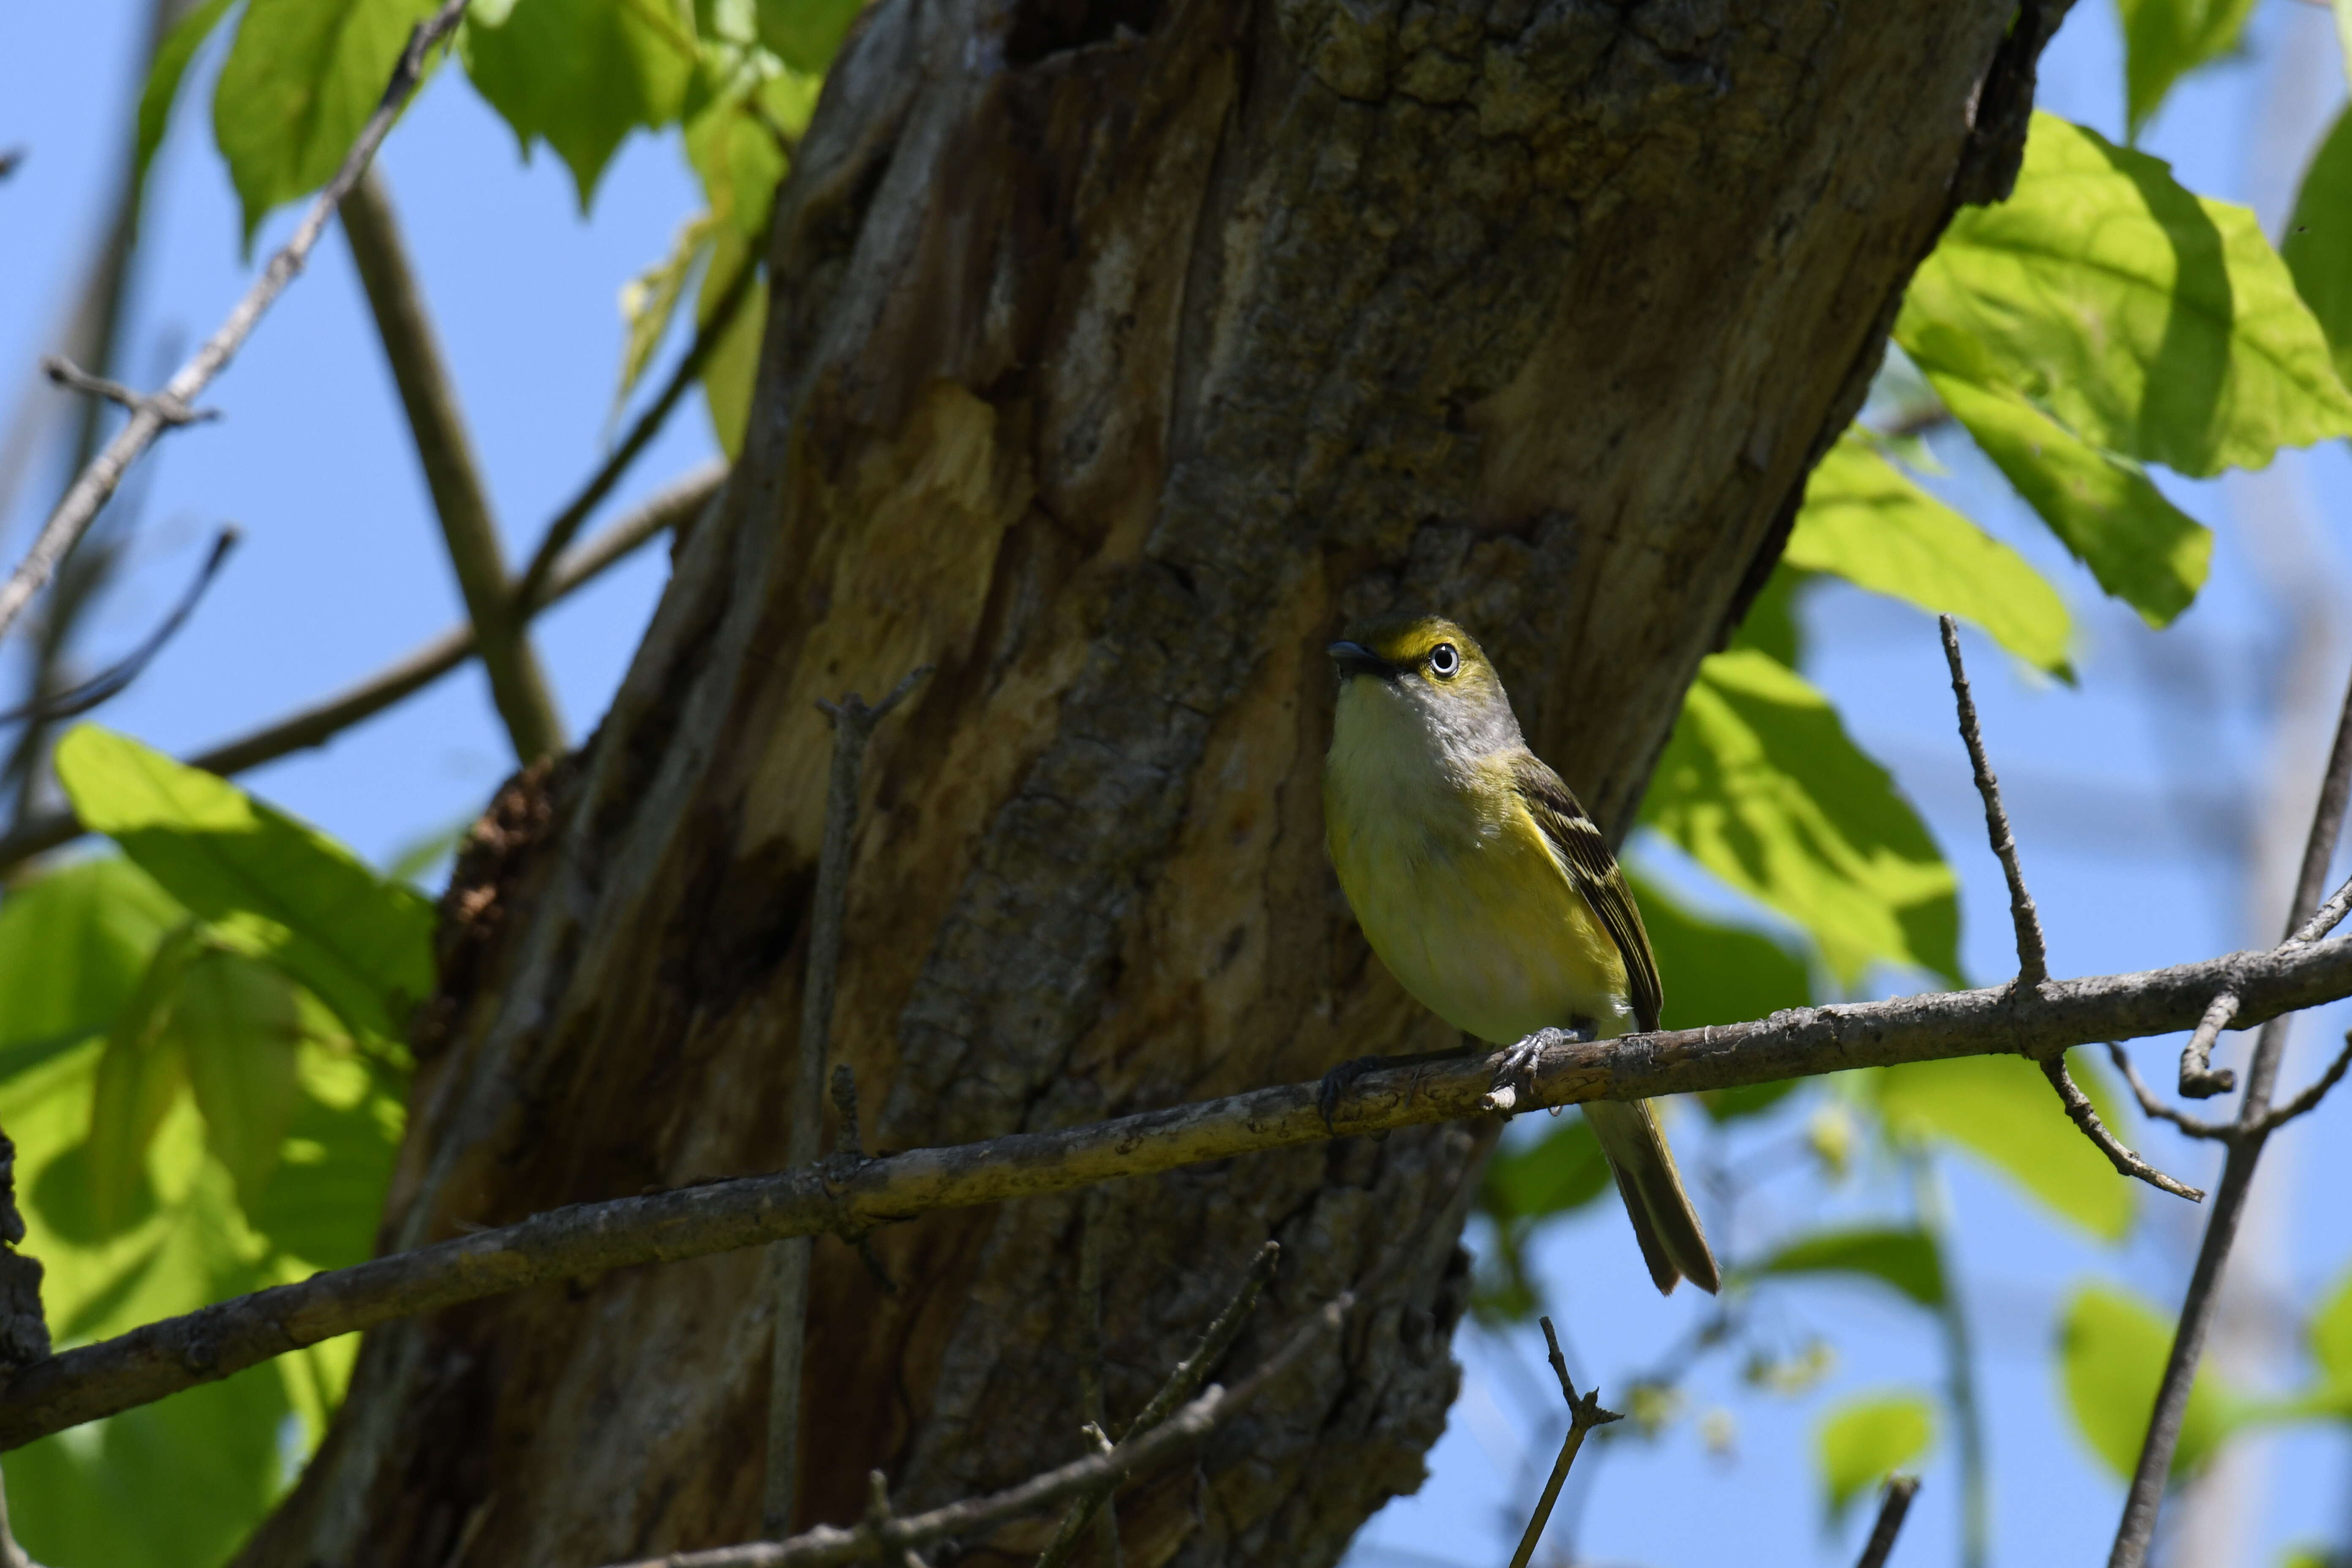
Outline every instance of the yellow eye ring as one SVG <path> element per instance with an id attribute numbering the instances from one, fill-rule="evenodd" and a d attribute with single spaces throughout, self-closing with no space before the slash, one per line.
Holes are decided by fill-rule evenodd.
<path id="1" fill-rule="evenodd" d="M 1452 643 L 1441 642 L 1433 647 L 1427 657 L 1427 665 L 1432 674 L 1441 679 L 1450 679 L 1458 673 L 1461 664 L 1459 652 Z"/>

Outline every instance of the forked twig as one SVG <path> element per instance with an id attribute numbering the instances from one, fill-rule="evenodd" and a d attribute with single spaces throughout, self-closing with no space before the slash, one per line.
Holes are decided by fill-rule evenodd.
<path id="1" fill-rule="evenodd" d="M 2140 1076 L 2119 1042 L 2108 1041 L 2106 1045 L 2110 1058 L 2126 1079 L 2144 1114 L 2168 1122 L 2189 1137 L 2225 1142 L 2234 1136 L 2234 1129 L 2230 1124 L 2210 1122 L 2187 1114 L 2159 1099 Z"/>
<path id="2" fill-rule="evenodd" d="M 153 395 L 143 394 L 131 387 L 83 370 L 62 355 L 46 355 L 39 363 L 43 372 L 53 384 L 115 404 L 134 414 L 149 410 L 167 427 L 216 420 L 224 416 L 218 408 L 194 409 L 172 397 L 168 390 Z"/>
<path id="3" fill-rule="evenodd" d="M 2217 993 L 2182 1049 L 2179 1075 L 2179 1090 L 2186 1099 L 2209 1099 L 2234 1089 L 2237 1077 L 2232 1069 L 2211 1069 L 2210 1057 L 2221 1033 L 2233 1019 L 2241 1001 L 2234 989 L 2225 988 Z"/>
<path id="4" fill-rule="evenodd" d="M 1976 707 L 1964 668 L 1954 616 L 1943 615 L 1938 621 L 1956 700 L 1960 732 L 1971 762 L 1975 783 L 1984 805 L 1990 841 L 2007 879 L 2019 961 L 2018 988 L 2025 992 L 2036 991 L 2048 977 L 2046 944 L 2035 905 L 2023 879 L 2013 834 L 1982 742 Z"/>
<path id="5" fill-rule="evenodd" d="M 220 327 L 155 395 L 142 401 L 115 437 L 82 469 L 45 523 L 25 559 L 0 588 L 0 637 L 7 631 L 97 517 L 131 467 L 229 362 L 267 310 L 301 269 L 338 205 L 365 168 L 419 81 L 427 51 L 457 27 L 468 0 L 445 0 L 432 16 L 414 27 L 377 108 L 367 120 L 336 174 L 318 195 L 286 245 L 278 250 Z"/>
<path id="6" fill-rule="evenodd" d="M 89 711 L 119 694 L 131 683 L 184 624 L 241 537 L 236 527 L 223 526 L 196 576 L 162 623 L 126 657 L 91 679 L 0 714 L 0 724 L 27 721 L 44 725 Z"/>
<path id="7" fill-rule="evenodd" d="M 821 1139 L 828 1049 L 846 907 L 849 866 L 866 752 L 875 729 L 931 670 L 927 665 L 908 673 L 879 705 L 869 707 L 856 692 L 818 706 L 833 721 L 834 746 L 811 921 L 787 1154 L 787 1168 L 803 1169 L 816 1163 Z M 774 1315 L 763 1521 L 768 1540 L 781 1541 L 790 1532 L 797 1485 L 799 1411 L 813 1237 L 800 1237 L 776 1244 L 773 1255 Z"/>
<path id="8" fill-rule="evenodd" d="M 1510 1568 L 1526 1568 L 1546 1527 L 1565 1480 L 1587 1435 L 1592 1428 L 1623 1419 L 1622 1414 L 1603 1409 L 1599 1403 L 1597 1387 L 1580 1397 L 1574 1390 L 1552 1321 L 1548 1315 L 1539 1320 L 1548 1345 L 1548 1358 L 1558 1378 L 1570 1414 L 1570 1425 L 1551 1472 L 1510 1563 Z"/>
<path id="9" fill-rule="evenodd" d="M 1897 1474 L 1887 1480 L 1878 1517 L 1855 1568 L 1885 1568 L 1911 1504 L 1920 1484 L 1916 1477 Z"/>
<path id="10" fill-rule="evenodd" d="M 2026 886 L 2014 837 L 1986 752 L 1952 615 L 1939 616 L 1939 627 L 1958 710 L 1958 726 L 1971 762 L 1975 782 L 1984 806 L 1989 839 L 2007 879 L 2020 967 L 2015 989 L 2028 994 L 2038 992 L 2048 978 L 2046 944 L 2035 904 Z M 2120 1173 L 2194 1202 L 2205 1194 L 2156 1169 L 2114 1137 L 2068 1072 L 2063 1050 L 2035 1058 L 2074 1123 Z"/>
<path id="11" fill-rule="evenodd" d="M 2352 1068 L 2352 1031 L 2347 1031 L 2345 1046 L 2326 1071 L 2314 1084 L 2284 1104 L 2273 1107 L 2264 1115 L 2262 1125 L 2264 1133 L 2274 1130 L 2313 1110 Z"/>

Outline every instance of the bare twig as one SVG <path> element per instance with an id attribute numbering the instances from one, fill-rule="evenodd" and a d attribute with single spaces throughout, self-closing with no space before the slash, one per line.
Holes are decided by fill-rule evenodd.
<path id="1" fill-rule="evenodd" d="M 519 762 L 525 764 L 564 749 L 562 725 L 546 679 L 527 636 L 528 616 L 520 610 L 487 489 L 421 289 L 382 179 L 371 169 L 355 183 L 342 204 L 341 218 L 421 461 L 449 560 L 457 575 L 494 700 Z"/>
<path id="2" fill-rule="evenodd" d="M 188 765 L 232 776 L 299 750 L 319 745 L 402 700 L 461 666 L 478 647 L 470 624 L 446 631 L 344 692 L 187 759 Z M 570 595 L 659 535 L 692 518 L 715 497 L 726 476 L 723 466 L 714 461 L 664 489 L 565 558 L 532 606 L 534 613 Z M 71 811 L 57 811 L 30 819 L 0 840 L 0 873 L 87 831 Z"/>
<path id="3" fill-rule="evenodd" d="M 852 1161 L 863 1163 L 864 1156 L 859 1121 L 858 1100 L 854 1071 L 846 1062 L 835 1066 L 830 1083 L 831 1097 L 840 1119 L 840 1130 L 836 1139 L 836 1152 Z"/>
<path id="4" fill-rule="evenodd" d="M 2109 1561 L 2111 1568 L 2143 1568 L 2172 1466 L 2202 1349 L 2216 1310 L 2221 1276 L 2242 1216 L 2257 1164 L 2271 1131 L 2271 1099 L 2287 1036 L 2284 1016 L 2294 1008 L 2259 1015 L 2268 1018 L 2252 1054 L 2233 1136 L 2229 1142 L 2221 1177 L 2187 1291 Z M 2329 865 L 2334 858 L 2352 787 L 2352 684 L 2348 686 L 2314 815 L 2279 953 L 2315 951 L 2294 941 L 2317 910 Z M 2248 987 L 2240 977 L 2238 1017 L 2252 1022 L 2258 1014 L 2245 1005 Z"/>
<path id="5" fill-rule="evenodd" d="M 1121 1435 L 1121 1442 L 1133 1441 L 1163 1423 L 1197 1392 L 1231 1347 L 1273 1276 L 1279 1260 L 1280 1245 L 1271 1240 L 1263 1245 L 1236 1295 L 1213 1321 L 1192 1354 L 1183 1360 Z M 1108 1484 L 1083 1492 L 1064 1516 L 1034 1568 L 1055 1568 L 1068 1560 L 1093 1518 L 1109 1516 L 1103 1507 L 1113 1489 Z M 1106 1431 L 1098 1417 L 1092 1424 Z"/>
<path id="6" fill-rule="evenodd" d="M 1549 1476 L 1510 1563 L 1510 1568 L 1526 1568 L 1548 1523 L 1561 1488 L 1587 1434 L 1594 1427 L 1623 1419 L 1622 1414 L 1604 1410 L 1599 1404 L 1597 1387 L 1580 1397 L 1573 1388 L 1551 1320 L 1546 1315 L 1539 1320 L 1549 1346 L 1548 1358 L 1559 1382 L 1570 1413 L 1570 1425 Z"/>
<path id="7" fill-rule="evenodd" d="M 888 1501 L 887 1481 L 885 1473 L 877 1468 L 868 1471 L 869 1501 L 864 1521 L 877 1542 L 887 1540 L 898 1520 Z M 929 1568 L 912 1546 L 901 1545 L 894 1552 L 886 1547 L 877 1554 L 898 1568 Z"/>
<path id="8" fill-rule="evenodd" d="M 835 742 L 811 920 L 787 1155 L 789 1168 L 811 1168 L 819 1155 L 829 1041 L 847 900 L 848 873 L 866 753 L 875 728 L 930 672 L 928 665 L 908 674 L 878 706 L 870 707 L 855 692 L 819 707 L 832 719 Z M 778 1244 L 773 1263 L 774 1315 L 763 1523 L 768 1540 L 782 1540 L 790 1533 L 797 1485 L 799 1407 L 813 1237 L 800 1237 Z"/>
<path id="9" fill-rule="evenodd" d="M 52 383 L 120 405 L 132 413 L 151 412 L 166 426 L 211 422 L 224 416 L 218 408 L 194 409 L 163 393 L 146 395 L 124 384 L 84 371 L 62 355 L 44 356 L 40 367 Z"/>
<path id="10" fill-rule="evenodd" d="M 709 319 L 704 322 L 660 394 L 569 504 L 550 522 L 513 592 L 518 603 L 526 603 L 539 591 L 583 523 L 657 433 L 700 373 L 749 297 L 757 273 L 756 261 L 748 258 L 736 277 L 730 281 Z"/>
<path id="11" fill-rule="evenodd" d="M 2320 940 L 2335 929 L 2352 910 L 2352 879 L 2348 879 L 2288 940 L 2289 944 L 2303 944 Z"/>
<path id="12" fill-rule="evenodd" d="M 1318 1310 L 1259 1370 L 1230 1390 L 1212 1386 L 1153 1430 L 986 1497 L 968 1500 L 877 1526 L 868 1521 L 851 1531 L 824 1524 L 784 1542 L 761 1542 L 648 1559 L 614 1568 L 807 1568 L 869 1560 L 881 1552 L 966 1535 L 1000 1521 L 1029 1513 L 1107 1483 L 1111 1485 L 1192 1449 L 1289 1371 L 1315 1344 L 1338 1331 L 1356 1303 L 1355 1293 L 1344 1293 Z"/>
<path id="13" fill-rule="evenodd" d="M 169 425 L 163 408 L 187 408 L 232 358 L 272 303 L 300 270 L 333 211 L 365 168 L 416 85 L 428 50 L 452 31 L 464 13 L 467 0 L 448 0 L 414 29 L 382 98 L 337 174 L 314 201 L 286 246 L 273 256 L 259 278 L 212 336 L 80 473 L 45 523 L 30 551 L 0 591 L 0 637 L 8 630 L 92 521 L 131 465 Z"/>
<path id="14" fill-rule="evenodd" d="M 1881 1508 L 1872 1532 L 1857 1563 L 1857 1568 L 1885 1568 L 1920 1482 L 1916 1477 L 1897 1475 L 1889 1479 L 1885 1489 Z"/>
<path id="15" fill-rule="evenodd" d="M 2273 1108 L 2263 1119 L 2263 1130 L 2266 1133 L 2306 1113 L 2316 1106 L 2345 1076 L 2348 1068 L 2352 1068 L 2352 1032 L 2347 1032 L 2345 1045 L 2325 1073 L 2312 1085 L 2285 1104 Z"/>
<path id="16" fill-rule="evenodd" d="M 2235 990 L 2226 987 L 2218 991 L 2200 1018 L 2181 1053 L 2178 1089 L 2186 1098 L 2209 1099 L 2235 1088 L 2235 1071 L 2226 1068 L 2216 1071 L 2210 1068 L 2210 1055 L 2221 1032 L 2231 1025 L 2240 1003 Z"/>
<path id="17" fill-rule="evenodd" d="M 1110 1445 L 1103 1339 L 1103 1254 L 1108 1244 L 1110 1191 L 1107 1184 L 1089 1187 L 1083 1197 L 1076 1309 L 1079 1331 L 1078 1368 L 1081 1409 L 1086 1426 L 1106 1450 Z M 1122 1568 L 1123 1555 L 1114 1501 L 1107 1493 L 1085 1499 L 1072 1508 L 1080 1528 L 1089 1513 L 1094 1521 L 1098 1549 L 1105 1568 Z M 1067 1520 L 1038 1560 L 1037 1568 L 1056 1568 L 1076 1548 L 1079 1531 Z"/>
<path id="18" fill-rule="evenodd" d="M 27 155 L 27 150 L 21 146 L 13 146 L 0 150 L 0 181 L 8 178 L 22 165 Z"/>
<path id="19" fill-rule="evenodd" d="M 2106 1156 L 2119 1173 L 2138 1179 L 2167 1193 L 2196 1202 L 2203 1201 L 2204 1190 L 2187 1185 L 2154 1168 L 2121 1142 L 2105 1126 L 2093 1105 L 2069 1075 L 2063 1054 L 2042 1058 L 2041 1068 L 2058 1094 L 2069 1116 L 2088 1139 Z"/>
<path id="20" fill-rule="evenodd" d="M 1983 801 L 1990 841 L 2007 879 L 2020 967 L 2016 984 L 2021 992 L 2034 992 L 2048 977 L 2046 945 L 2035 906 L 2022 876 L 2017 847 L 1980 734 L 1978 714 L 1964 668 L 1954 616 L 1944 615 L 1938 620 L 1956 702 L 1959 730 L 1971 762 L 1976 786 Z"/>
<path id="21" fill-rule="evenodd" d="M 0 714 L 0 725 L 26 721 L 47 723 L 89 711 L 125 689 L 180 629 L 241 537 L 233 525 L 221 528 L 198 574 L 168 616 L 149 637 L 121 661 L 95 677 L 64 690 Z"/>
<path id="22" fill-rule="evenodd" d="M 2141 1109 L 2148 1117 L 2168 1122 L 2190 1137 L 2225 1142 L 2234 1134 L 2231 1125 L 2210 1122 L 2187 1114 L 2161 1100 L 2142 1079 L 2118 1041 L 2105 1041 L 2110 1058 L 2125 1078 Z"/>
<path id="23" fill-rule="evenodd" d="M 1096 1182 L 1447 1120 L 1489 1121 L 1482 1109 L 1498 1058 L 1465 1058 L 1370 1071 L 1357 1080 L 1331 1123 L 1324 1121 L 1315 1084 L 1288 1085 L 1072 1128 L 872 1158 L 850 1170 L 806 1168 L 569 1207 L 261 1291 L 56 1355 L 0 1387 L 0 1451 L 342 1333 L 555 1279 L 591 1278 L 613 1268 L 733 1250 L 796 1236 L 858 1234 L 926 1212 L 1075 1190 Z M 2040 1057 L 2074 1044 L 2183 1029 L 2226 973 L 2237 973 L 2248 1018 L 2261 1019 L 2352 995 L 2352 935 L 2305 946 L 2133 973 L 2053 981 L 2028 998 L 2008 986 L 1783 1011 L 1761 1021 L 1588 1041 L 1547 1030 L 1528 1109 L 1601 1099 L 1639 1100 L 1861 1068 L 2001 1053 Z"/>

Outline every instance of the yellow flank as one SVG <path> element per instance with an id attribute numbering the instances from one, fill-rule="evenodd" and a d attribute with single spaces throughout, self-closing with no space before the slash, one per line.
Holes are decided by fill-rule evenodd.
<path id="1" fill-rule="evenodd" d="M 1624 959 L 1575 885 L 1517 792 L 1507 756 L 1433 758 L 1415 719 L 1370 681 L 1343 686 L 1325 790 L 1328 847 L 1343 889 L 1375 953 L 1411 994 L 1454 1026 L 1484 1040 L 1507 1046 L 1540 1027 L 1586 1026 L 1609 1037 L 1632 1027 Z"/>

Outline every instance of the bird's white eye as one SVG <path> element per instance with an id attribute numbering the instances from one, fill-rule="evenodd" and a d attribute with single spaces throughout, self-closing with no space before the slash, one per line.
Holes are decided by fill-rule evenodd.
<path id="1" fill-rule="evenodd" d="M 1450 679 L 1457 673 L 1460 668 L 1460 657 L 1454 645 L 1441 642 L 1433 648 L 1428 657 L 1428 667 L 1433 674 L 1441 679 Z"/>

